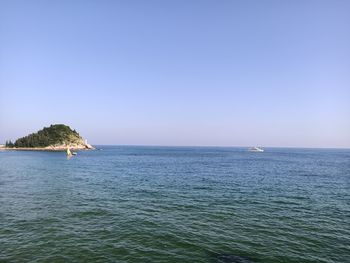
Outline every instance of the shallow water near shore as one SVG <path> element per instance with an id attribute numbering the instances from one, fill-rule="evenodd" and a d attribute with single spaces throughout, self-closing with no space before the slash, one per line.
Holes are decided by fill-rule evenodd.
<path id="1" fill-rule="evenodd" d="M 184 147 L 164 147 L 100 146 L 101 150 L 79 152 L 77 156 L 68 160 L 63 152 L 42 152 L 0 151 L 0 262 L 255 262 L 349 262 L 350 240 L 350 150 L 324 149 L 301 149 L 267 148 L 264 153 L 249 152 L 242 148 Z"/>

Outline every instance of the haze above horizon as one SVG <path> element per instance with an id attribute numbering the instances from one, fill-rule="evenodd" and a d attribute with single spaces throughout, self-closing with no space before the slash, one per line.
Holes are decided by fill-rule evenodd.
<path id="1" fill-rule="evenodd" d="M 0 143 L 21 137 L 55 123 L 64 123 L 75 129 L 92 144 L 144 145 L 243 146 L 350 148 L 350 28 L 350 1 L 150 1 L 0 1 Z"/>

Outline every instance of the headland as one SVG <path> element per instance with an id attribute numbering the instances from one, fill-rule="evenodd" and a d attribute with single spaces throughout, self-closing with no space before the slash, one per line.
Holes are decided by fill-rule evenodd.
<path id="1" fill-rule="evenodd" d="M 72 150 L 90 150 L 95 149 L 92 145 L 88 144 L 87 141 L 82 138 L 79 133 L 72 129 L 68 126 L 63 124 L 56 124 L 49 127 L 45 127 L 37 132 L 18 139 L 13 143 L 7 140 L 5 145 L 0 145 L 0 150 L 35 151 L 65 151 L 68 147 Z"/>

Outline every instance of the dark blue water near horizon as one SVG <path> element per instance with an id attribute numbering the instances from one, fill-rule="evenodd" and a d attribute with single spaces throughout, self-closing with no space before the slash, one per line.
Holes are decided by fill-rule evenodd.
<path id="1" fill-rule="evenodd" d="M 316 149 L 266 148 L 264 153 L 249 152 L 244 148 L 187 147 L 100 146 L 101 150 L 79 152 L 77 156 L 68 160 L 63 152 L 0 151 L 0 262 L 239 262 L 350 262 L 350 149 Z"/>

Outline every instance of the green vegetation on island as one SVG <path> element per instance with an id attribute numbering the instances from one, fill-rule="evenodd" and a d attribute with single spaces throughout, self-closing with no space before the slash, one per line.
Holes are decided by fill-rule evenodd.
<path id="1" fill-rule="evenodd" d="M 93 148 L 84 141 L 77 131 L 73 130 L 68 126 L 61 124 L 56 124 L 44 128 L 35 133 L 29 135 L 18 139 L 13 143 L 11 141 L 7 141 L 5 145 L 8 148 L 41 148 L 50 147 L 54 148 L 67 146 L 81 148 Z"/>

